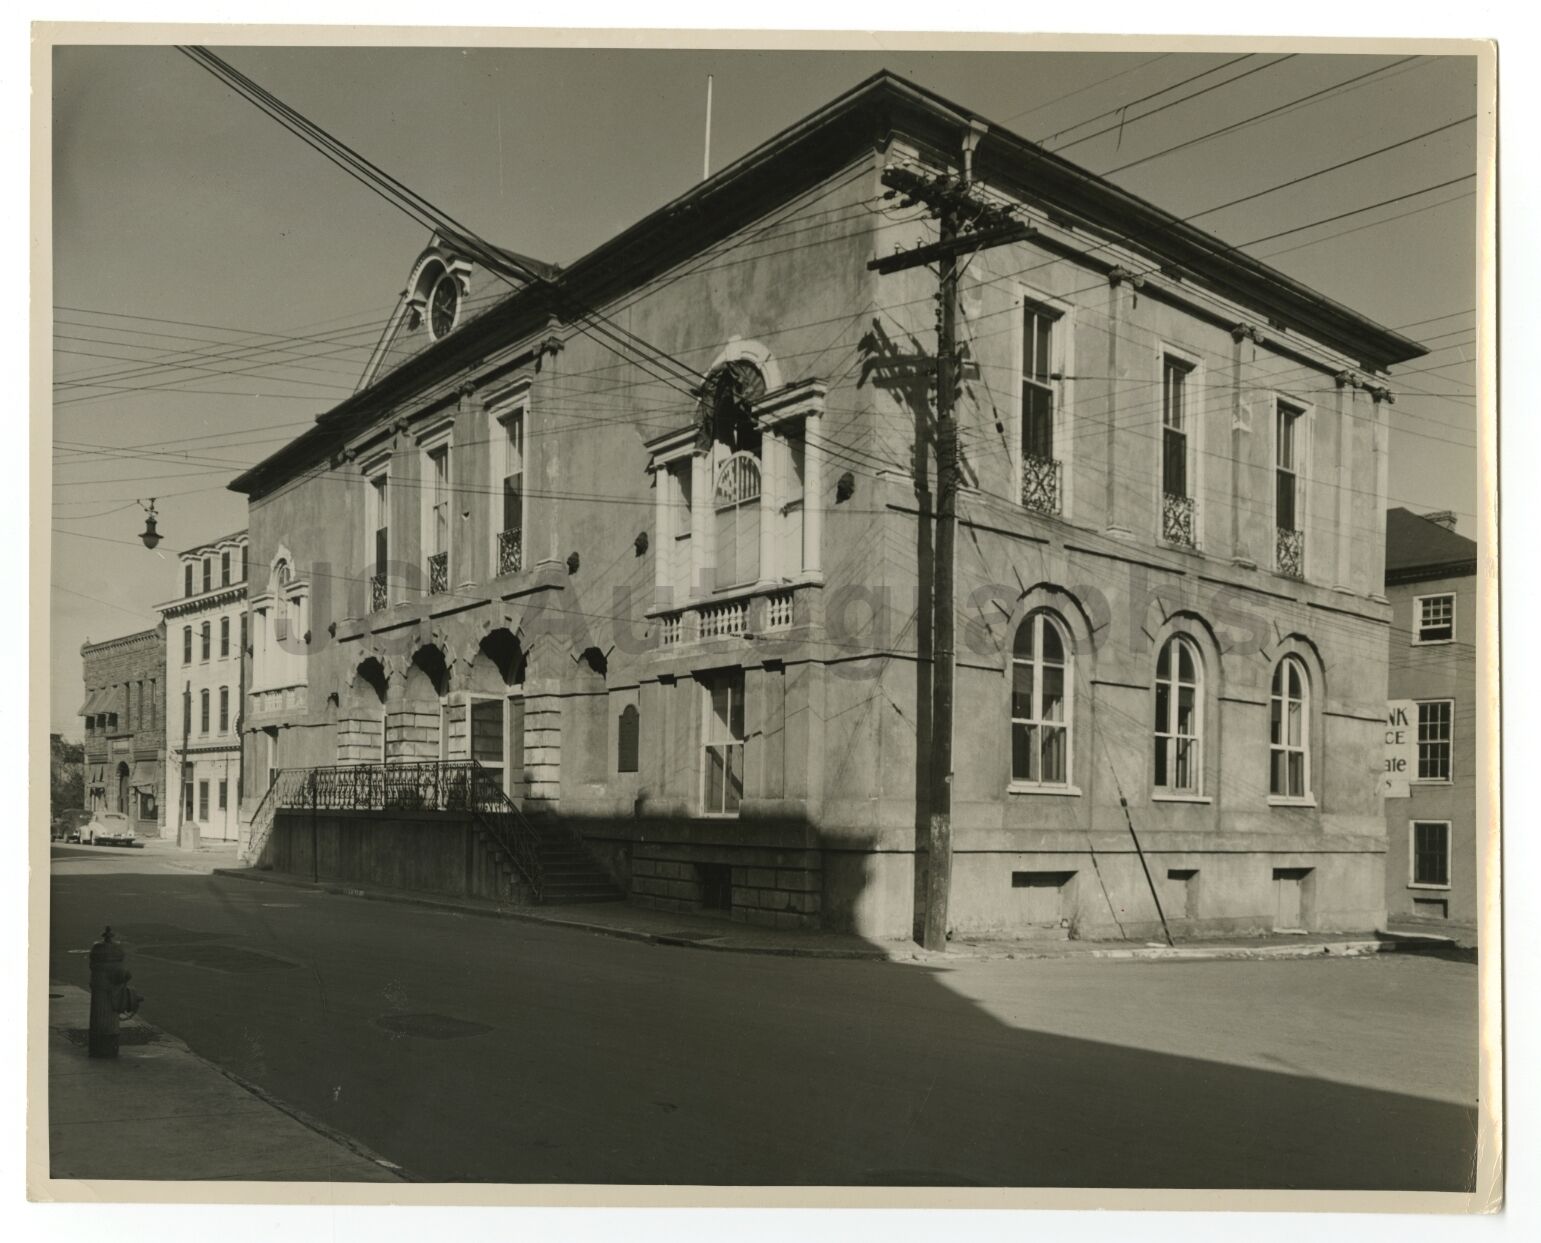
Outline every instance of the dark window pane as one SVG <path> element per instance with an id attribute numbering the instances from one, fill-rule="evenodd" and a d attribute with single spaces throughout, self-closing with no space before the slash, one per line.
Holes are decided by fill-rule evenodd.
<path id="1" fill-rule="evenodd" d="M 1048 459 L 1054 459 L 1053 428 L 1053 390 L 1025 380 L 1022 387 L 1023 439 L 1023 452 L 1026 456 Z"/>
<path id="2" fill-rule="evenodd" d="M 1036 730 L 1034 726 L 1021 724 L 1012 724 L 1012 780 L 1027 782 L 1033 780 L 1031 760 L 1033 754 Z"/>
<path id="3" fill-rule="evenodd" d="M 1296 476 L 1291 472 L 1281 469 L 1276 471 L 1276 527 L 1287 530 L 1298 530 L 1296 518 Z"/>
<path id="4" fill-rule="evenodd" d="M 1042 774 L 1040 780 L 1045 783 L 1062 784 L 1066 781 L 1066 730 L 1062 727 L 1044 726 L 1042 730 Z"/>
<path id="5" fill-rule="evenodd" d="M 1163 434 L 1163 491 L 1169 495 L 1187 497 L 1186 461 L 1187 453 L 1186 434 L 1166 427 Z"/>
<path id="6" fill-rule="evenodd" d="M 1033 668 L 1030 663 L 1015 661 L 1013 665 L 1012 716 L 1019 719 L 1033 718 Z"/>

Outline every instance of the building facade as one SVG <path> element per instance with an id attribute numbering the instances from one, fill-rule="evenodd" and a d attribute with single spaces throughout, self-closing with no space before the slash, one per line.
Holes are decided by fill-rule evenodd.
<path id="1" fill-rule="evenodd" d="M 1395 507 L 1387 515 L 1386 594 L 1391 604 L 1388 698 L 1409 705 L 1406 724 L 1414 749 L 1406 782 L 1390 792 L 1385 800 L 1388 847 L 1386 875 L 1389 914 L 1473 926 L 1477 924 L 1476 723 L 1477 548 L 1475 542 L 1455 532 L 1453 513 L 1420 515 Z"/>
<path id="2" fill-rule="evenodd" d="M 165 823 L 163 771 L 165 756 L 165 642 L 163 626 L 81 647 L 85 696 L 79 712 L 84 722 L 85 805 L 88 810 L 124 812 L 139 836 L 157 837 Z"/>
<path id="3" fill-rule="evenodd" d="M 239 722 L 243 694 L 247 627 L 246 604 L 247 532 L 241 531 L 179 553 L 179 596 L 156 607 L 163 618 L 166 668 L 173 674 L 174 708 L 167 727 L 164 785 L 177 799 L 165 816 L 172 833 L 195 827 L 200 838 L 233 842 L 238 838 L 241 789 L 241 757 Z"/>
<path id="4" fill-rule="evenodd" d="M 886 74 L 865 82 L 562 271 L 445 235 L 420 256 L 358 392 L 231 486 L 250 497 L 253 667 L 244 734 L 252 808 L 276 768 L 471 758 L 494 771 L 524 810 L 575 826 L 638 901 L 779 925 L 849 929 L 878 938 L 911 936 L 923 907 L 932 780 L 953 784 L 952 931 L 1150 937 L 1166 922 L 1177 932 L 1374 928 L 1384 916 L 1385 823 L 1379 781 L 1389 608 L 1383 594 L 1388 368 L 1422 348 L 966 110 Z M 964 483 L 958 507 L 954 772 L 932 776 L 936 275 L 922 266 L 882 275 L 876 259 L 938 240 L 935 221 L 887 191 L 884 169 L 957 170 L 968 149 L 979 192 L 1027 226 L 1025 235 L 969 258 L 957 304 L 969 357 L 956 407 Z"/>

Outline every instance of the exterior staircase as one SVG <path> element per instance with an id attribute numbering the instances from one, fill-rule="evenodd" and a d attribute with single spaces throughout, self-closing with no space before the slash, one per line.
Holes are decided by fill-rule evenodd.
<path id="1" fill-rule="evenodd" d="M 370 810 L 433 810 L 466 815 L 498 868 L 502 889 L 511 901 L 539 904 L 569 904 L 624 900 L 625 894 L 577 835 L 556 819 L 531 819 L 503 792 L 498 776 L 473 761 L 433 761 L 390 765 L 344 765 L 279 771 L 248 823 L 239 857 L 249 866 L 258 865 L 279 809 Z"/>

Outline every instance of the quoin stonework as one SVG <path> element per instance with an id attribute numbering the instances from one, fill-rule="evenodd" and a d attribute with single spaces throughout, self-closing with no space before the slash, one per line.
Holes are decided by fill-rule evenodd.
<path id="1" fill-rule="evenodd" d="M 1391 608 L 1384 593 L 1389 370 L 1424 349 L 1058 156 L 895 76 L 878 74 L 564 269 L 441 231 L 403 265 L 405 288 L 355 393 L 231 485 L 249 498 L 250 664 L 241 719 L 246 850 L 269 864 L 426 890 L 493 884 L 465 860 L 481 850 L 549 879 L 583 859 L 635 902 L 762 923 L 909 938 L 923 913 L 932 780 L 952 782 L 952 931 L 1108 938 L 1259 930 L 1376 928 L 1385 920 L 1387 827 L 1380 786 Z M 1025 227 L 1021 237 L 970 256 L 959 285 L 960 338 L 968 352 L 955 403 L 964 483 L 958 505 L 954 771 L 932 775 L 937 277 L 922 265 L 883 274 L 873 261 L 937 241 L 936 223 L 887 187 L 886 169 L 956 172 L 967 150 L 978 192 Z M 511 809 L 489 834 L 444 833 L 467 782 L 491 782 Z M 281 810 L 310 798 L 310 828 L 285 834 Z"/>

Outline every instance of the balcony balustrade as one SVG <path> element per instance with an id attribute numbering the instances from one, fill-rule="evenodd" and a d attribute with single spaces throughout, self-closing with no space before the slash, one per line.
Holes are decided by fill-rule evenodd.
<path id="1" fill-rule="evenodd" d="M 370 607 L 370 612 L 378 612 L 384 610 L 388 604 L 388 593 L 386 575 L 382 573 L 378 573 L 369 577 Z"/>
<path id="2" fill-rule="evenodd" d="M 1026 509 L 1057 516 L 1061 511 L 1061 463 L 1057 460 L 1029 455 L 1024 455 L 1022 462 L 1021 489 L 1021 502 Z"/>
<path id="3" fill-rule="evenodd" d="M 1165 542 L 1189 548 L 1196 548 L 1196 503 L 1194 498 L 1170 493 L 1163 493 L 1162 537 Z"/>
<path id="4" fill-rule="evenodd" d="M 1302 579 L 1304 575 L 1304 531 L 1276 527 L 1276 568 L 1279 573 L 1293 578 Z"/>
<path id="5" fill-rule="evenodd" d="M 443 594 L 449 590 L 449 580 L 448 557 L 447 551 L 431 555 L 428 560 L 429 594 Z"/>
<path id="6" fill-rule="evenodd" d="M 497 572 L 499 576 L 511 575 L 520 571 L 522 564 L 522 530 L 517 527 L 499 532 L 497 538 Z"/>

